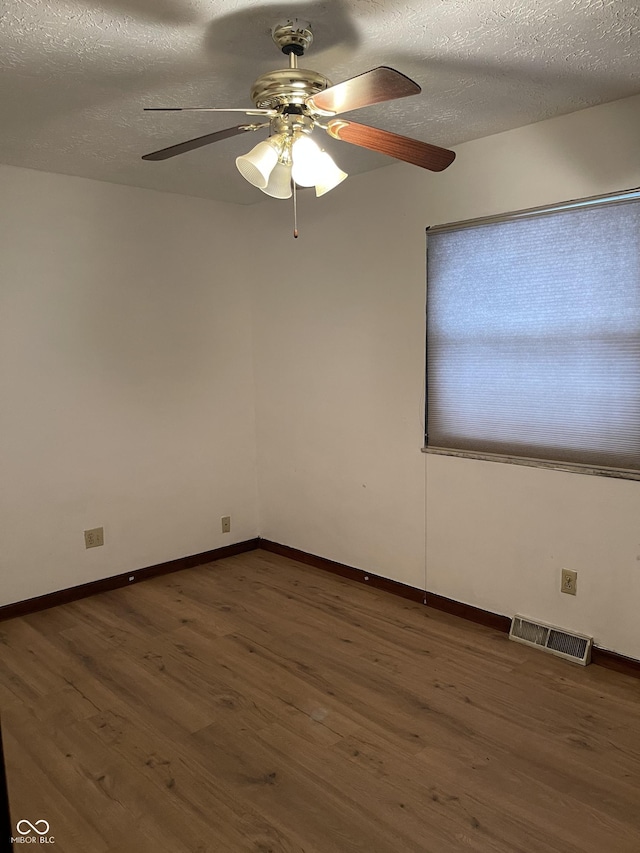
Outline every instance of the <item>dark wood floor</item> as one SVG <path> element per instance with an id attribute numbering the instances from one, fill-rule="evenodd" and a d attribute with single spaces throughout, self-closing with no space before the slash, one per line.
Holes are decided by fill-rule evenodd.
<path id="1" fill-rule="evenodd" d="M 640 681 L 595 666 L 583 669 L 507 641 L 507 636 L 261 551 L 257 551 L 0 624 L 0 693 L 13 820 L 48 820 L 59 853 L 235 853 L 240 850 L 261 853 L 380 853 L 477 851 L 481 853 L 638 853 L 640 849 Z"/>

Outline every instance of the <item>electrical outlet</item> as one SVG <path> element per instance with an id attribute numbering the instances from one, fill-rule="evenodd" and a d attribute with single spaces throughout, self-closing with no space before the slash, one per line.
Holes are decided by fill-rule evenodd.
<path id="1" fill-rule="evenodd" d="M 86 549 L 102 546 L 104 545 L 104 529 L 101 527 L 84 531 L 85 543 Z"/>
<path id="2" fill-rule="evenodd" d="M 231 529 L 231 516 L 223 516 L 221 519 L 221 527 L 222 533 L 229 533 Z"/>
<path id="3" fill-rule="evenodd" d="M 566 569 L 562 569 L 561 578 L 561 592 L 572 595 L 576 595 L 577 591 L 577 573 L 578 572 Z"/>

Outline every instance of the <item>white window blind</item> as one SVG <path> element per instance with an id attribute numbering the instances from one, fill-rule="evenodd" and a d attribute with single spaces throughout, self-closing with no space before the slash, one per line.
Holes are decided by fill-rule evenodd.
<path id="1" fill-rule="evenodd" d="M 428 230 L 427 277 L 427 446 L 630 470 L 640 470 L 640 193 L 634 192 L 613 201 L 576 203 L 555 210 L 523 212 L 501 221 L 487 220 Z"/>

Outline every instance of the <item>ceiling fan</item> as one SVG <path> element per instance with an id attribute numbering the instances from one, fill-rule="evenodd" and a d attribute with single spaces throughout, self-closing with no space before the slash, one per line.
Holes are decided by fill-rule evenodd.
<path id="1" fill-rule="evenodd" d="M 268 119 L 263 123 L 246 123 L 202 136 L 146 154 L 141 159 L 155 161 L 163 160 L 242 133 L 268 128 L 271 135 L 246 154 L 236 158 L 236 165 L 245 179 L 268 195 L 277 198 L 295 198 L 296 187 L 315 187 L 316 195 L 321 196 L 341 183 L 347 176 L 310 136 L 315 127 L 320 128 L 336 139 L 351 143 L 433 171 L 440 171 L 448 167 L 456 157 L 454 152 L 391 132 L 333 117 L 352 110 L 420 93 L 420 86 L 400 72 L 383 65 L 333 86 L 321 73 L 298 67 L 298 60 L 313 42 L 311 24 L 291 17 L 272 29 L 273 42 L 289 57 L 289 68 L 264 73 L 255 82 L 250 93 L 255 108 L 160 107 L 144 108 L 148 111 L 234 112 Z"/>

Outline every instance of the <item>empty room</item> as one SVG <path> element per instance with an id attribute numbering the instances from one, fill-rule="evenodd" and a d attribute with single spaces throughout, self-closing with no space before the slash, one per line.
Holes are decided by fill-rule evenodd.
<path id="1" fill-rule="evenodd" d="M 296 4 L 228 0 L 4 0 L 0 22 L 0 853 L 28 844 L 81 853 L 639 853 L 640 843 L 640 11 L 632 0 L 425 0 L 309 0 Z"/>

